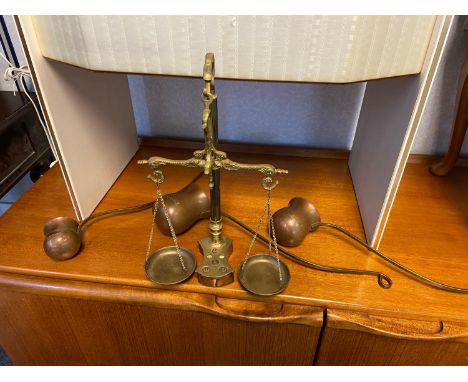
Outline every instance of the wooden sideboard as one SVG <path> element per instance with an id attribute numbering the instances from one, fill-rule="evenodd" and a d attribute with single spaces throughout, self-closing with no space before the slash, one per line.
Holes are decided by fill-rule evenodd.
<path id="1" fill-rule="evenodd" d="M 293 249 L 294 253 L 319 263 L 337 266 L 382 271 L 393 279 L 393 287 L 387 290 L 380 288 L 375 277 L 325 273 L 305 268 L 285 259 L 291 273 L 290 285 L 281 295 L 262 299 L 243 290 L 237 281 L 220 288 L 212 288 L 199 284 L 195 276 L 183 284 L 171 287 L 154 286 L 145 276 L 143 268 L 151 218 L 151 210 L 99 221 L 90 225 L 85 234 L 85 244 L 79 256 L 64 262 L 53 261 L 42 252 L 42 225 L 53 216 L 75 216 L 59 169 L 56 165 L 38 181 L 0 220 L 0 343 L 16 365 L 141 365 L 153 364 L 170 365 L 345 365 L 468 364 L 468 296 L 436 290 L 411 279 L 344 238 L 322 228 L 307 237 L 302 245 Z M 289 175 L 279 177 L 280 184 L 272 194 L 272 210 L 284 207 L 293 196 L 304 196 L 315 203 L 323 219 L 343 226 L 360 236 L 364 236 L 346 160 L 342 155 L 318 158 L 265 155 L 252 148 L 250 153 L 231 153 L 232 159 L 259 163 L 268 162 L 290 170 Z M 385 236 L 381 247 L 390 257 L 442 282 L 467 287 L 466 276 L 468 271 L 466 253 L 466 224 L 461 226 L 454 215 L 444 211 L 433 210 L 440 232 L 422 241 L 410 226 L 389 219 L 389 243 Z M 153 154 L 175 158 L 187 158 L 191 150 L 143 146 L 99 205 L 96 211 L 148 202 L 154 197 L 154 187 L 146 178 L 148 169 L 135 163 Z M 258 174 L 224 172 L 222 178 L 222 207 L 247 224 L 254 226 L 265 200 Z M 226 220 L 224 233 L 234 240 L 234 250 L 230 260 L 236 270 L 244 256 L 251 237 Z M 196 169 L 165 167 L 166 181 L 162 186 L 163 193 L 178 191 L 197 173 Z M 196 240 L 208 233 L 207 221 L 200 221 L 178 239 L 201 261 Z M 406 209 L 405 215 L 400 210 L 397 196 L 395 217 L 417 223 L 418 212 Z M 170 238 L 155 233 L 154 248 L 170 245 Z M 420 195 L 433 202 L 436 188 Z M 429 251 L 445 242 L 445 252 L 437 254 Z M 468 175 L 465 171 L 459 180 L 466 186 Z M 206 178 L 197 181 L 206 188 Z M 443 237 L 442 226 L 449 230 Z"/>

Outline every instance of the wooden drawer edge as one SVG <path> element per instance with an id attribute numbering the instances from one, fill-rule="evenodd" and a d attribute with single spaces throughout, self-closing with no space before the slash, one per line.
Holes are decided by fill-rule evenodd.
<path id="1" fill-rule="evenodd" d="M 323 322 L 323 309 L 302 305 L 280 303 L 273 312 L 270 306 L 266 306 L 267 314 L 262 314 L 258 304 L 263 302 L 255 302 L 256 308 L 252 310 L 250 301 L 232 300 L 240 309 L 233 309 L 227 304 L 220 304 L 214 295 L 195 293 L 191 293 L 151 288 L 134 287 L 90 282 L 83 282 L 60 279 L 34 277 L 14 274 L 0 273 L 0 287 L 16 292 L 79 299 L 83 299 L 113 303 L 124 303 L 151 306 L 169 309 L 196 311 L 214 315 L 225 318 L 255 322 L 285 323 L 305 325 L 316 327 L 321 327 Z"/>
<path id="2" fill-rule="evenodd" d="M 447 340 L 465 343 L 468 343 L 468 323 L 444 320 L 420 320 L 401 318 L 395 318 L 384 316 L 340 310 L 327 310 L 327 327 L 336 329 L 360 331 L 362 332 L 396 338 L 412 340 Z"/>

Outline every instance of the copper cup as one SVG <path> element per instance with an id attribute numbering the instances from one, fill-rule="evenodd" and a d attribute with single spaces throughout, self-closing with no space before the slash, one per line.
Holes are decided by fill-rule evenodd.
<path id="1" fill-rule="evenodd" d="M 176 234 L 182 233 L 189 229 L 194 223 L 201 219 L 210 217 L 210 200 L 208 195 L 198 184 L 192 183 L 181 190 L 174 193 L 164 195 L 163 197 L 171 223 Z M 171 236 L 170 229 L 162 207 L 159 205 L 156 217 L 156 223 L 158 228 L 164 235 Z"/>
<path id="2" fill-rule="evenodd" d="M 320 216 L 317 210 L 313 204 L 305 198 L 295 197 L 289 201 L 288 206 L 280 209 L 273 214 L 272 218 L 274 226 L 277 242 L 284 246 L 293 247 L 300 245 L 309 231 L 311 232 L 318 228 L 317 223 L 320 223 Z"/>

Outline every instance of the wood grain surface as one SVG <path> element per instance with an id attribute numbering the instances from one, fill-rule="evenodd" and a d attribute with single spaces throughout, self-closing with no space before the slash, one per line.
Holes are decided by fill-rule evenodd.
<path id="1" fill-rule="evenodd" d="M 328 310 L 327 315 L 327 323 L 321 339 L 320 349 L 317 360 L 317 365 L 468 365 L 468 323 L 463 324 L 446 321 L 426 321 L 389 318 L 349 312 Z"/>
<path id="2" fill-rule="evenodd" d="M 102 220 L 89 226 L 86 232 L 84 248 L 78 256 L 65 262 L 56 262 L 47 257 L 42 250 L 42 226 L 52 217 L 74 215 L 60 171 L 56 166 L 35 184 L 0 220 L 0 273 L 35 276 L 57 280 L 91 282 L 100 284 L 159 289 L 146 279 L 143 268 L 151 218 L 150 211 Z M 274 303 L 291 303 L 364 312 L 394 317 L 448 319 L 468 321 L 468 297 L 434 289 L 410 278 L 358 247 L 350 241 L 323 227 L 311 234 L 293 252 L 310 260 L 329 265 L 381 271 L 392 277 L 394 284 L 388 291 L 379 287 L 374 277 L 332 274 L 308 269 L 286 260 L 291 272 L 290 286 L 280 295 L 269 298 L 259 298 L 243 290 L 237 281 L 222 288 L 212 288 L 200 285 L 194 276 L 185 283 L 164 289 L 216 295 L 221 298 L 263 301 Z M 436 179 L 439 185 L 435 187 L 426 167 L 409 165 L 381 248 L 387 255 L 418 271 L 443 282 L 467 288 L 467 178 L 466 169 L 456 169 L 453 185 L 447 187 L 447 179 Z M 336 223 L 363 237 L 361 222 L 346 161 L 342 159 L 300 158 L 257 154 L 253 152 L 229 155 L 234 160 L 255 163 L 270 163 L 290 170 L 289 174 L 278 177 L 280 184 L 272 194 L 272 210 L 283 207 L 294 196 L 306 197 L 315 203 L 324 221 Z M 148 168 L 136 164 L 137 159 L 158 155 L 179 159 L 191 156 L 191 150 L 148 147 L 142 147 L 100 204 L 96 211 L 137 204 L 151 200 L 155 194 L 153 184 L 146 179 Z M 260 186 L 261 176 L 253 173 L 225 171 L 222 176 L 222 208 L 251 226 L 255 225 L 267 196 Z M 230 260 L 236 270 L 245 255 L 250 237 L 231 222 L 225 221 L 225 234 L 234 240 L 234 250 Z M 196 174 L 198 170 L 165 166 L 166 181 L 162 186 L 163 193 L 178 191 Z M 200 263 L 197 239 L 209 234 L 207 222 L 202 220 L 180 237 L 180 244 L 192 251 Z M 171 244 L 170 238 L 155 233 L 154 249 Z M 256 244 L 254 252 L 265 251 L 264 245 Z M 198 183 L 207 188 L 207 180 L 204 176 Z M 417 201 L 422 209 L 411 205 Z M 411 200 L 404 203 L 406 193 Z"/>
<path id="3" fill-rule="evenodd" d="M 152 306 L 116 301 L 104 303 L 95 300 L 66 297 L 41 296 L 9 291 L 2 288 L 0 292 L 0 309 L 2 313 L 2 327 L 0 331 L 0 341 L 15 365 L 312 365 L 321 328 L 323 312 L 317 308 L 285 306 L 285 311 L 279 313 L 280 318 L 289 317 L 289 323 L 269 317 L 255 318 L 231 319 L 219 314 L 222 308 L 215 308 L 217 314 L 207 312 L 205 306 L 210 305 L 209 296 L 163 291 L 155 291 L 152 296 L 155 302 Z M 294 321 L 297 314 L 308 316 L 308 325 Z M 157 304 L 165 300 L 167 305 Z"/>

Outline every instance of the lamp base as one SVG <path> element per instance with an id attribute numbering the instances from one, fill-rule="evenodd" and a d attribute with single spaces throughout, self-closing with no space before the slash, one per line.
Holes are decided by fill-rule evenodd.
<path id="1" fill-rule="evenodd" d="M 199 282 L 204 285 L 214 287 L 220 287 L 228 284 L 234 281 L 234 273 L 228 261 L 228 257 L 232 252 L 232 240 L 225 236 L 221 235 L 218 240 L 214 241 L 212 236 L 206 237 L 198 241 L 200 249 L 204 256 L 203 262 L 196 270 Z"/>

